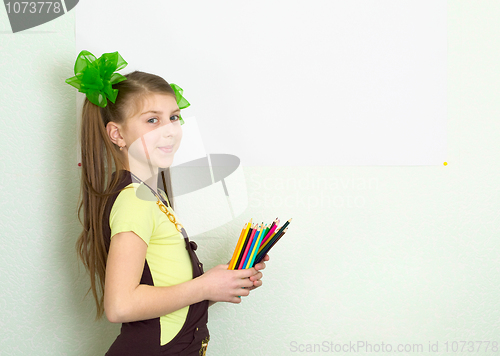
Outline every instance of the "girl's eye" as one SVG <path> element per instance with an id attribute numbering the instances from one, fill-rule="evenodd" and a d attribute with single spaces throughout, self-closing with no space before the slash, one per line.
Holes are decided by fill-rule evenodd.
<path id="1" fill-rule="evenodd" d="M 146 122 L 151 123 L 156 123 L 158 122 L 158 118 L 154 117 L 154 118 L 147 119 L 149 120 Z"/>
<path id="2" fill-rule="evenodd" d="M 179 115 L 174 115 L 170 117 L 170 119 L 173 123 L 174 122 L 179 120 Z"/>

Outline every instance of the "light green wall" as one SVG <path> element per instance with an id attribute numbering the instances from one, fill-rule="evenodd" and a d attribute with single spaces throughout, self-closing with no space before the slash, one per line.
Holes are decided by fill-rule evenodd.
<path id="1" fill-rule="evenodd" d="M 80 227 L 75 215 L 79 190 L 79 174 L 76 159 L 75 92 L 63 81 L 71 75 L 75 57 L 74 16 L 72 12 L 55 20 L 26 32 L 12 34 L 3 5 L 0 11 L 0 102 L 1 112 L 0 169 L 3 179 L 1 186 L 1 205 L 0 300 L 0 355 L 99 355 L 103 352 L 118 329 L 106 322 L 93 323 L 93 307 L 91 298 L 83 299 L 89 282 L 83 270 L 79 273 L 74 246 Z"/>
<path id="2" fill-rule="evenodd" d="M 498 185 L 500 174 L 500 1 L 457 1 L 448 2 L 448 165 L 435 167 L 244 167 L 251 199 L 248 210 L 234 222 L 196 238 L 207 268 L 229 259 L 241 224 L 249 217 L 266 219 L 294 217 L 293 223 L 285 239 L 276 247 L 264 276 L 264 286 L 237 305 L 218 304 L 211 308 L 210 325 L 212 336 L 209 355 L 292 355 L 291 344 L 368 342 L 372 344 L 423 344 L 425 352 L 429 343 L 438 341 L 442 352 L 447 341 L 500 341 L 500 192 Z M 106 321 L 93 322 L 94 307 L 91 297 L 83 298 L 89 281 L 82 268 L 79 273 L 74 247 L 80 226 L 75 216 L 79 185 L 76 158 L 75 93 L 63 80 L 71 75 L 75 56 L 73 12 L 29 31 L 12 35 L 3 8 L 0 12 L 0 101 L 1 109 L 0 171 L 4 179 L 1 184 L 0 225 L 2 247 L 0 251 L 0 355 L 103 355 L 119 329 Z"/>

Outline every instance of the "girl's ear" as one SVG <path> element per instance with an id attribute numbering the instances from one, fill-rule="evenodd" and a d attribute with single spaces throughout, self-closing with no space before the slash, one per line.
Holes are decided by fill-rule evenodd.
<path id="1" fill-rule="evenodd" d="M 125 142 L 120 132 L 121 126 L 113 122 L 109 122 L 106 126 L 106 130 L 109 137 L 111 141 L 119 147 L 122 147 L 126 146 Z"/>

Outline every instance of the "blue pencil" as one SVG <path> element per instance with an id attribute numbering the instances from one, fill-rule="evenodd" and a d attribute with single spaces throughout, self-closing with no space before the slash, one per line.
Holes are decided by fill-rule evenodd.
<path id="1" fill-rule="evenodd" d="M 263 239 L 266 234 L 269 230 L 267 226 L 266 226 L 261 233 L 253 249 L 251 257 L 247 266 L 247 268 L 250 268 L 254 266 L 255 259 L 260 246 Z"/>
<path id="2" fill-rule="evenodd" d="M 257 231 L 258 235 L 257 234 L 255 235 L 253 240 L 248 251 L 248 253 L 243 264 L 243 269 L 249 268 L 248 265 L 257 240 L 262 234 L 263 230 L 264 232 L 264 227 L 261 225 L 259 225 L 259 227 Z"/>

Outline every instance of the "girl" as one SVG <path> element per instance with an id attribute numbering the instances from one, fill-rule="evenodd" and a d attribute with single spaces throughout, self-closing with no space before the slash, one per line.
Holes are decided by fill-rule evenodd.
<path id="1" fill-rule="evenodd" d="M 183 108 L 190 104 L 182 97 L 182 90 L 155 75 L 136 71 L 125 76 L 113 73 L 127 64 L 117 52 L 105 54 L 97 60 L 90 52 L 82 50 L 75 65 L 75 76 L 66 81 L 87 95 L 82 112 L 81 141 L 82 163 L 82 199 L 79 209 L 83 230 L 77 242 L 79 255 L 90 274 L 92 291 L 96 302 L 98 319 L 105 313 L 109 321 L 122 324 L 121 332 L 106 355 L 203 355 L 210 337 L 206 326 L 208 304 L 219 301 L 237 303 L 253 289 L 260 286 L 264 262 L 245 270 L 228 270 L 228 265 L 220 265 L 204 273 L 194 251 L 197 245 L 190 241 L 171 207 L 172 197 L 157 187 L 159 168 L 169 168 L 182 138 L 179 102 Z"/>

